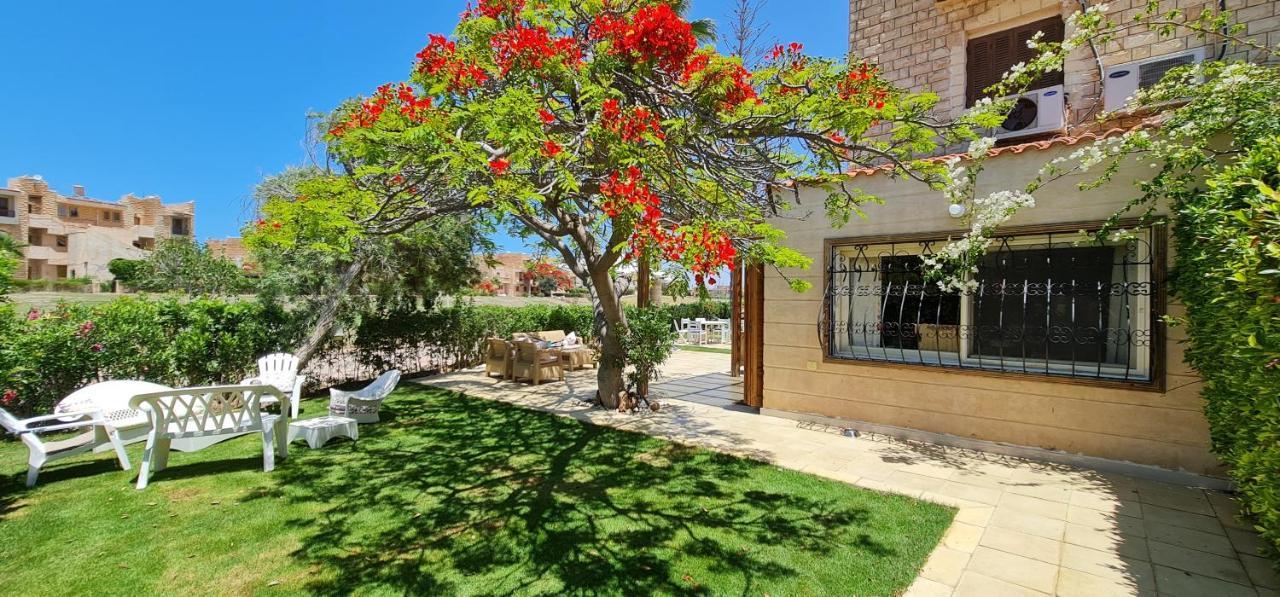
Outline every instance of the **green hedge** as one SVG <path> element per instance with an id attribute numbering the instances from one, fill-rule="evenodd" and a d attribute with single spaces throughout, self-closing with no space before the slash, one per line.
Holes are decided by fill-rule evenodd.
<path id="1" fill-rule="evenodd" d="M 295 347 L 303 319 L 276 306 L 257 301 L 149 299 L 142 297 L 124 297 L 99 305 L 63 304 L 48 312 L 14 313 L 11 306 L 0 305 L 0 401 L 5 408 L 21 414 L 48 412 L 56 402 L 85 384 L 104 379 L 144 379 L 172 386 L 235 382 L 250 375 L 257 355 Z M 330 354 L 347 358 L 347 344 L 355 345 L 351 357 L 369 369 L 380 371 L 391 367 L 412 368 L 399 360 L 418 351 L 431 351 L 443 363 L 466 366 L 481 361 L 484 339 L 490 336 L 510 337 L 512 333 L 556 329 L 590 337 L 594 318 L 591 306 L 535 306 L 511 307 L 463 305 L 435 310 L 364 315 L 354 331 L 331 340 Z M 671 319 L 682 317 L 721 317 L 727 314 L 727 304 L 709 302 L 661 307 Z M 340 378 L 333 383 L 357 380 Z"/>
<path id="2" fill-rule="evenodd" d="M 396 312 L 364 316 L 356 330 L 355 341 L 361 362 L 375 369 L 384 369 L 395 365 L 392 353 L 409 345 L 440 348 L 445 351 L 451 362 L 464 365 L 478 363 L 483 357 L 485 339 L 489 337 L 510 338 L 514 333 L 544 330 L 562 330 L 590 338 L 593 334 L 593 307 L 585 305 L 555 306 L 537 304 L 520 307 L 464 305 L 424 312 Z M 666 319 L 673 322 L 681 318 L 728 318 L 730 309 L 728 303 L 719 300 L 657 306 Z"/>
<path id="3" fill-rule="evenodd" d="M 1175 294 L 1185 306 L 1189 340 L 1185 358 L 1204 378 L 1204 394 L 1214 449 L 1228 465 L 1245 503 L 1275 554 L 1280 554 L 1280 195 L 1273 190 L 1280 187 L 1280 138 L 1246 146 L 1248 153 L 1238 164 L 1213 176 L 1200 193 L 1174 205 L 1177 252 L 1175 263 Z"/>
<path id="4" fill-rule="evenodd" d="M 280 308 L 256 302 L 231 302 L 203 299 L 180 302 L 174 299 L 156 300 L 125 297 L 93 306 L 63 303 L 49 312 L 13 313 L 11 307 L 0 313 L 0 380 L 0 406 L 21 413 L 48 412 L 59 399 L 90 382 L 107 379 L 144 379 L 175 386 L 238 381 L 248 376 L 257 356 L 294 345 L 290 317 Z"/>
<path id="5" fill-rule="evenodd" d="M 25 292 L 46 291 L 91 292 L 93 281 L 87 277 L 50 280 L 48 279 L 36 279 L 32 280 L 16 279 L 12 281 L 15 290 Z"/>

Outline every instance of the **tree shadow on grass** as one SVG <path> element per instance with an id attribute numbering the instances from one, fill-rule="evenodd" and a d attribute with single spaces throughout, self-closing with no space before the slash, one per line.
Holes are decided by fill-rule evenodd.
<path id="1" fill-rule="evenodd" d="M 307 589 L 322 594 L 347 594 L 356 590 L 391 590 L 408 594 L 613 593 L 750 593 L 806 573 L 802 567 L 837 550 L 853 550 L 855 558 L 893 558 L 896 551 L 867 533 L 868 509 L 804 491 L 807 481 L 761 484 L 760 477 L 777 473 L 760 463 L 439 390 L 399 390 L 386 406 L 396 411 L 397 423 L 362 426 L 360 442 L 299 453 L 279 473 L 288 500 L 320 506 L 318 517 L 300 516 L 289 522 L 303 534 L 295 557 L 309 566 L 333 572 L 316 576 Z"/>

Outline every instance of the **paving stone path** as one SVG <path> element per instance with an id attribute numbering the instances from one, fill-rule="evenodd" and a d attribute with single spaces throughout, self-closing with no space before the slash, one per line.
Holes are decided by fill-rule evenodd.
<path id="1" fill-rule="evenodd" d="M 594 369 L 569 373 L 565 380 L 535 387 L 485 377 L 480 370 L 460 371 L 414 381 L 584 420 L 759 459 L 874 490 L 904 494 L 958 507 L 958 516 L 906 595 L 921 596 L 1079 595 L 1280 596 L 1280 582 L 1267 561 L 1256 555 L 1261 544 L 1257 535 L 1236 519 L 1237 505 L 1232 497 L 1216 492 L 954 448 L 875 437 L 847 437 L 838 429 L 756 414 L 729 407 L 741 393 L 740 380 L 728 376 L 728 355 L 685 351 L 676 354 L 664 368 L 665 378 L 653 388 L 663 397 L 659 413 L 627 414 L 605 411 L 585 402 L 595 394 Z"/>

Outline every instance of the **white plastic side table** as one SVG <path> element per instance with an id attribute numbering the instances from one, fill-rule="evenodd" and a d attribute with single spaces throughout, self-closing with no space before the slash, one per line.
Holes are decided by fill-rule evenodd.
<path id="1" fill-rule="evenodd" d="M 358 440 L 358 425 L 355 419 L 337 416 L 324 416 L 316 418 L 291 421 L 288 430 L 288 444 L 300 438 L 305 439 L 310 448 L 315 449 L 322 447 L 327 441 L 336 437 L 346 437 L 354 440 Z"/>

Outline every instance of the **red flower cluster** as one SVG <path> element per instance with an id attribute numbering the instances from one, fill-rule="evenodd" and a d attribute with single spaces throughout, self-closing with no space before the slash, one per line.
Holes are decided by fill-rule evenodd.
<path id="1" fill-rule="evenodd" d="M 430 34 L 428 45 L 415 56 L 418 60 L 417 70 L 425 75 L 445 77 L 449 92 L 464 93 L 488 81 L 488 74 L 480 66 L 467 63 L 457 58 L 456 44 L 439 34 Z"/>
<path id="2" fill-rule="evenodd" d="M 554 140 L 548 140 L 543 143 L 542 152 L 545 157 L 553 158 L 563 152 L 563 148 Z"/>
<path id="3" fill-rule="evenodd" d="M 661 200 L 645 182 L 641 171 L 633 166 L 624 174 L 615 172 L 607 183 L 601 186 L 601 194 L 607 198 L 603 206 L 609 218 L 616 218 L 625 213 L 639 215 L 629 240 L 630 256 L 636 257 L 652 245 L 667 261 L 685 261 L 696 275 L 698 283 L 702 283 L 704 274 L 713 274 L 722 267 L 732 267 L 736 252 L 731 239 L 724 233 L 714 232 L 704 224 L 697 232 L 680 232 L 676 226 L 664 227 Z"/>
<path id="4" fill-rule="evenodd" d="M 785 46 L 779 44 L 775 45 L 770 54 L 770 59 L 779 62 L 781 67 L 785 67 L 789 66 L 790 71 L 795 72 L 801 71 L 807 66 L 808 60 L 803 54 L 803 45 L 797 42 L 793 42 Z M 784 94 L 789 94 L 798 92 L 801 88 L 791 86 L 783 85 L 779 91 Z"/>
<path id="5" fill-rule="evenodd" d="M 681 79 L 683 84 L 688 84 L 694 75 L 705 72 L 706 74 L 701 81 L 701 85 L 718 86 L 727 81 L 728 87 L 721 101 L 721 110 L 731 110 L 748 101 L 762 102 L 751 83 L 752 74 L 739 64 L 724 62 L 711 66 L 711 53 L 698 53 L 691 58 L 686 65 Z"/>
<path id="6" fill-rule="evenodd" d="M 606 199 L 602 206 L 609 217 L 614 218 L 625 212 L 637 208 L 644 209 L 651 208 L 660 216 L 657 210 L 661 203 L 660 198 L 652 192 L 644 181 L 642 173 L 639 168 L 632 166 L 627 169 L 625 180 L 621 172 L 614 172 L 607 183 L 601 185 L 601 193 Z"/>
<path id="7" fill-rule="evenodd" d="M 17 400 L 18 395 L 16 390 L 10 389 L 6 389 L 0 396 L 0 404 L 7 406 L 13 405 Z"/>
<path id="8" fill-rule="evenodd" d="M 736 254 L 736 249 L 733 245 L 732 240 L 728 235 L 722 232 L 714 232 L 704 224 L 698 232 L 685 235 L 686 252 L 691 252 L 689 269 L 695 274 L 695 281 L 699 284 L 703 284 L 705 275 L 707 283 L 714 285 L 716 281 L 714 275 L 723 267 L 733 270 Z"/>
<path id="9" fill-rule="evenodd" d="M 555 122 L 557 118 L 554 113 L 542 107 L 539 111 L 539 117 L 545 125 L 549 125 Z"/>
<path id="10" fill-rule="evenodd" d="M 469 3 L 467 8 L 462 14 L 463 20 L 479 16 L 485 16 L 491 18 L 496 19 L 505 14 L 513 16 L 520 12 L 524 8 L 525 0 L 479 0 L 479 4 L 474 6 Z"/>
<path id="11" fill-rule="evenodd" d="M 349 130 L 372 127 L 392 103 L 399 113 L 413 122 L 424 122 L 434 101 L 428 96 L 418 97 L 410 85 L 403 83 L 394 88 L 389 83 L 378 87 L 374 97 L 362 103 L 359 110 L 352 112 L 345 121 L 334 126 L 329 132 L 333 137 L 341 137 Z"/>
<path id="12" fill-rule="evenodd" d="M 686 63 L 681 78 L 682 84 L 687 84 L 695 74 L 702 72 L 710 65 L 711 53 L 697 53 Z"/>
<path id="13" fill-rule="evenodd" d="M 87 338 L 95 328 L 95 324 L 91 321 L 83 322 L 76 333 L 76 337 L 82 339 Z"/>
<path id="14" fill-rule="evenodd" d="M 510 167 L 511 163 L 510 161 L 504 158 L 497 158 L 487 162 L 492 173 L 496 176 L 501 176 L 507 172 Z"/>
<path id="15" fill-rule="evenodd" d="M 693 34 L 691 24 L 681 17 L 665 2 L 639 8 L 629 23 L 626 18 L 607 13 L 598 16 L 591 29 L 592 36 L 597 39 L 609 40 L 612 54 L 625 57 L 633 61 L 654 65 L 671 74 L 680 74 L 697 47 L 697 41 Z"/>
<path id="16" fill-rule="evenodd" d="M 573 287 L 573 280 L 569 273 L 553 264 L 547 261 L 540 261 L 530 265 L 528 269 L 520 274 L 520 280 L 525 281 L 536 282 L 542 279 L 550 278 L 555 282 L 557 290 L 567 290 Z"/>
<path id="17" fill-rule="evenodd" d="M 500 288 L 498 284 L 490 280 L 486 280 L 481 282 L 474 287 L 475 290 L 486 295 L 495 295 Z"/>
<path id="18" fill-rule="evenodd" d="M 858 68 L 850 70 L 845 80 L 840 83 L 838 87 L 840 98 L 847 100 L 860 100 L 865 99 L 869 108 L 883 109 L 888 95 L 888 89 L 877 77 L 878 69 L 864 62 Z"/>
<path id="19" fill-rule="evenodd" d="M 792 42 L 785 47 L 779 43 L 775 45 L 770 54 L 770 60 L 776 60 L 784 56 L 793 57 L 799 57 L 803 50 L 803 45 L 797 42 Z"/>
<path id="20" fill-rule="evenodd" d="M 582 51 L 575 39 L 569 36 L 552 38 L 544 27 L 528 27 L 521 24 L 517 24 L 496 34 L 490 40 L 495 53 L 495 61 L 504 77 L 512 68 L 539 69 L 548 61 L 562 60 L 566 64 L 577 66 L 582 62 Z"/>
<path id="21" fill-rule="evenodd" d="M 607 130 L 619 135 L 624 142 L 635 142 L 642 141 L 645 133 L 652 133 L 660 139 L 665 139 L 665 135 L 661 129 L 660 121 L 657 115 L 647 108 L 642 106 L 633 108 L 624 112 L 617 99 L 609 99 L 602 103 L 601 118 L 601 124 Z"/>
<path id="22" fill-rule="evenodd" d="M 762 103 L 750 81 L 752 74 L 740 65 L 734 64 L 727 73 L 729 80 L 729 87 L 722 102 L 722 109 L 731 110 L 748 101 L 754 101 L 758 103 Z"/>

